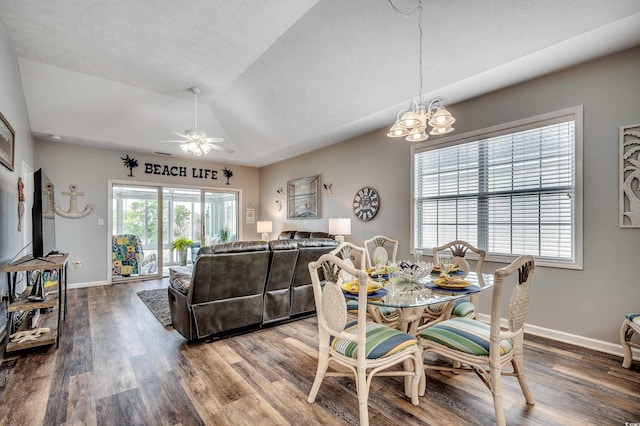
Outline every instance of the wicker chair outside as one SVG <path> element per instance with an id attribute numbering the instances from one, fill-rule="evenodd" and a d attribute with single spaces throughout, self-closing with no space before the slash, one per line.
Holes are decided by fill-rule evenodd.
<path id="1" fill-rule="evenodd" d="M 368 398 L 371 382 L 374 376 L 404 376 L 405 386 L 404 392 L 415 406 L 419 404 L 418 389 L 423 369 L 421 353 L 416 337 L 374 322 L 367 321 L 367 285 L 359 285 L 358 303 L 359 302 L 357 321 L 348 322 L 346 301 L 340 285 L 340 273 L 344 272 L 358 278 L 360 283 L 366 283 L 369 276 L 362 270 L 358 270 L 334 254 L 328 253 L 308 265 L 312 280 L 318 320 L 319 336 L 319 351 L 317 371 L 308 399 L 309 404 L 314 402 L 322 382 L 326 376 L 355 377 L 359 409 L 360 425 L 368 425 Z M 401 364 L 403 369 L 389 371 L 387 368 Z M 332 362 L 341 368 L 328 370 Z M 320 279 L 320 268 L 325 278 L 323 283 Z"/>
<path id="2" fill-rule="evenodd" d="M 453 318 L 424 329 L 419 335 L 419 342 L 425 354 L 431 352 L 455 361 L 453 367 L 425 364 L 426 369 L 476 373 L 492 393 L 497 425 L 505 425 L 502 395 L 501 376 L 515 376 L 518 380 L 527 404 L 534 404 L 534 400 L 525 380 L 523 356 L 523 341 L 525 321 L 529 303 L 529 291 L 535 269 L 534 259 L 530 256 L 521 256 L 508 266 L 495 271 L 491 308 L 491 323 L 487 324 L 471 318 Z M 518 271 L 518 283 L 514 285 L 507 312 L 508 330 L 501 330 L 501 305 L 505 278 Z M 503 371 L 503 367 L 511 362 L 512 371 Z M 426 379 L 421 384 L 420 394 L 424 394 Z M 456 362 L 462 366 L 456 368 Z"/>

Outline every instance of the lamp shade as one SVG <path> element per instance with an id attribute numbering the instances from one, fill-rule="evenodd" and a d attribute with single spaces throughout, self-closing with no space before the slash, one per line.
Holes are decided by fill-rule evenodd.
<path id="1" fill-rule="evenodd" d="M 333 235 L 351 235 L 351 219 L 347 218 L 329 218 L 329 233 Z"/>
<path id="2" fill-rule="evenodd" d="M 268 233 L 272 232 L 272 221 L 258 221 L 257 224 L 257 232 L 260 233 Z"/>

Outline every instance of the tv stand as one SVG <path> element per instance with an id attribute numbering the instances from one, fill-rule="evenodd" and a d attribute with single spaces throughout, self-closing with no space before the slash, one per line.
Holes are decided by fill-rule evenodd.
<path id="1" fill-rule="evenodd" d="M 31 256 L 26 256 L 3 267 L 3 272 L 7 272 L 7 280 L 9 289 L 8 324 L 7 343 L 4 352 L 10 352 L 45 345 L 54 344 L 58 347 L 61 333 L 62 321 L 66 320 L 67 306 L 67 267 L 68 253 L 54 256 L 46 256 L 38 259 Z M 29 282 L 32 271 L 57 270 L 58 274 L 57 292 L 53 286 L 43 300 L 29 301 L 27 297 L 31 289 L 27 289 L 20 297 L 16 298 L 15 289 L 18 272 L 27 272 L 27 282 Z M 41 332 L 36 339 L 28 339 L 19 343 L 10 341 L 10 336 L 14 333 L 29 330 L 31 321 L 25 321 L 18 329 L 14 331 L 14 317 L 18 312 L 23 311 L 52 310 L 48 308 L 53 308 L 53 312 L 41 313 L 38 328 L 43 329 L 49 328 L 48 332 Z"/>

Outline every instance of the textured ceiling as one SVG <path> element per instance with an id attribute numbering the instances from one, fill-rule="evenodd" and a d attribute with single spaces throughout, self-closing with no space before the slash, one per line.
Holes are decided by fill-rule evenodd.
<path id="1" fill-rule="evenodd" d="M 157 2 L 58 0 L 0 0 L 0 19 L 18 59 L 32 132 L 43 139 L 59 134 L 65 142 L 144 152 L 165 152 L 182 157 L 178 144 L 161 142 L 176 139 L 174 133 L 193 126 L 194 105 L 190 87 L 199 86 L 198 127 L 212 136 L 225 136 L 234 154 L 209 153 L 211 161 L 254 166 L 265 165 L 390 124 L 399 108 L 418 94 L 418 38 L 417 15 L 400 16 L 386 0 L 180 0 Z M 481 0 L 424 1 L 424 94 L 445 96 L 448 105 L 603 55 L 640 44 L 640 0 L 539 0 L 532 2 L 505 0 Z M 411 11 L 418 0 L 393 0 L 398 9 Z"/>

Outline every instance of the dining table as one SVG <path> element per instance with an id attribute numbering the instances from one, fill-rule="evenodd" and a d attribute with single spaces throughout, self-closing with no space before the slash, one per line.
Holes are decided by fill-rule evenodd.
<path id="1" fill-rule="evenodd" d="M 385 323 L 378 307 L 397 308 L 400 312 L 397 328 L 403 331 L 415 335 L 422 320 L 422 314 L 429 306 L 440 305 L 450 301 L 452 303 L 441 309 L 441 316 L 433 323 L 438 322 L 451 313 L 455 300 L 483 292 L 493 287 L 494 274 L 461 271 L 451 276 L 459 276 L 469 285 L 461 288 L 452 287 L 435 284 L 441 273 L 430 274 L 424 277 L 414 280 L 408 280 L 391 275 L 379 280 L 381 288 L 367 295 L 368 312 L 375 322 Z M 345 292 L 345 298 L 357 300 L 359 295 Z"/>
<path id="2" fill-rule="evenodd" d="M 409 280 L 396 276 L 392 273 L 385 278 L 377 277 L 381 288 L 367 294 L 368 312 L 374 321 L 384 323 L 379 307 L 397 308 L 400 312 L 396 327 L 402 331 L 415 335 L 424 328 L 448 318 L 452 311 L 455 300 L 480 293 L 492 288 L 494 283 L 494 275 L 469 271 L 461 271 L 450 275 L 460 277 L 470 285 L 460 288 L 446 288 L 436 283 L 441 273 L 435 273 L 413 280 Z M 440 312 L 440 316 L 423 324 L 423 312 L 430 306 L 438 305 L 445 303 Z M 410 395 L 411 377 L 407 376 L 404 381 L 405 395 Z M 345 298 L 357 300 L 359 295 L 344 291 Z"/>

